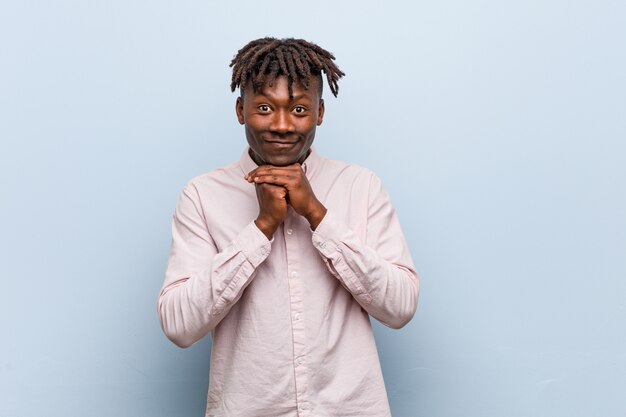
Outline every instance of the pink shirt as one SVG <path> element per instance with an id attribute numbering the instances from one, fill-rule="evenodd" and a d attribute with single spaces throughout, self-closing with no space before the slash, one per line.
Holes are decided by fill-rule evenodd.
<path id="1" fill-rule="evenodd" d="M 173 217 L 171 250 L 164 282 L 158 301 L 158 311 L 162 327 L 168 338 L 181 347 L 189 346 L 208 334 L 212 335 L 211 368 L 206 416 L 261 417 L 288 417 L 391 416 L 369 316 L 393 328 L 400 328 L 414 316 L 419 292 L 418 279 L 394 209 L 378 178 L 363 167 L 323 158 L 313 150 L 302 166 L 314 192 L 328 211 L 316 230 L 312 231 L 307 221 L 289 208 L 289 215 L 270 241 L 255 225 L 258 207 L 254 186 L 243 179 L 256 166 L 246 150 L 238 162 L 192 179 L 183 190 Z"/>

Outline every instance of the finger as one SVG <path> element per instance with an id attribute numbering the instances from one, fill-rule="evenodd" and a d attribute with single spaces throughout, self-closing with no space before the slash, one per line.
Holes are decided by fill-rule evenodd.
<path id="1" fill-rule="evenodd" d="M 270 183 L 274 183 L 278 184 L 283 185 L 287 183 L 291 183 L 296 184 L 302 181 L 302 179 L 307 179 L 302 174 L 295 172 L 291 172 L 279 171 L 281 172 L 275 170 L 267 172 L 258 172 L 254 173 L 247 179 L 249 183 L 259 182 L 263 183 L 265 182 Z"/>
<path id="2" fill-rule="evenodd" d="M 259 168 L 253 171 L 249 175 L 249 181 L 253 182 L 255 178 L 259 177 L 270 176 L 274 176 L 278 178 L 281 177 L 289 177 L 294 178 L 298 175 L 297 172 L 280 168 L 274 167 L 271 167 L 263 169 Z"/>
<path id="3" fill-rule="evenodd" d="M 283 186 L 269 183 L 256 183 L 255 186 L 258 189 L 270 190 L 279 189 L 286 189 Z"/>
<path id="4" fill-rule="evenodd" d="M 282 167 L 278 167 L 270 165 L 266 165 L 260 166 L 249 172 L 245 177 L 252 178 L 259 175 L 289 173 L 299 172 L 303 172 L 301 166 L 298 164 L 293 164 L 291 165 Z"/>
<path id="5" fill-rule="evenodd" d="M 286 188 L 282 186 L 266 183 L 258 183 L 254 185 L 256 186 L 257 193 L 265 193 L 269 195 L 272 195 L 278 198 L 286 198 L 287 192 Z"/>
<path id="6" fill-rule="evenodd" d="M 245 174 L 244 178 L 249 182 L 253 182 L 253 178 L 256 174 L 258 171 L 260 167 L 258 167 Z"/>
<path id="7" fill-rule="evenodd" d="M 297 167 L 290 169 L 284 169 L 284 167 L 259 167 L 245 176 L 246 181 L 250 183 L 258 182 L 263 183 L 274 183 L 284 185 L 286 180 L 296 183 L 303 179 L 307 181 L 303 171 Z"/>
<path id="8" fill-rule="evenodd" d="M 264 172 L 271 172 L 273 167 L 274 168 L 278 168 L 270 165 L 262 165 L 250 171 L 246 176 L 249 177 L 253 177 L 258 174 Z"/>
<path id="9" fill-rule="evenodd" d="M 277 185 L 285 187 L 293 184 L 294 178 L 290 176 L 280 175 L 275 175 L 272 174 L 268 175 L 261 175 L 253 177 L 252 180 L 255 183 L 259 184 L 264 183 Z"/>

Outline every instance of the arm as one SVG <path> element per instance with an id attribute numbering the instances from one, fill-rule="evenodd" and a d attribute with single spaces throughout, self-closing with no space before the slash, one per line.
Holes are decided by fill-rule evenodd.
<path id="1" fill-rule="evenodd" d="M 331 273 L 336 276 L 366 311 L 382 323 L 392 328 L 401 328 L 413 317 L 417 305 L 419 290 L 419 281 L 396 214 L 391 202 L 380 181 L 376 176 L 372 176 L 369 192 L 369 201 L 366 242 L 364 242 L 329 210 L 313 234 L 313 243 L 321 255 Z"/>
<path id="2" fill-rule="evenodd" d="M 246 177 L 249 182 L 280 185 L 287 190 L 290 204 L 294 210 L 308 220 L 314 232 L 312 238 L 313 244 L 319 252 L 330 272 L 341 281 L 346 288 L 368 313 L 387 326 L 394 328 L 401 328 L 413 317 L 417 304 L 419 289 L 419 281 L 396 214 L 388 195 L 377 177 L 372 174 L 369 189 L 366 243 L 361 239 L 317 200 L 299 164 L 284 167 L 261 166 L 250 172 Z"/>
<path id="3" fill-rule="evenodd" d="M 198 341 L 216 326 L 240 298 L 244 290 L 253 278 L 254 272 L 260 263 L 264 261 L 270 252 L 270 241 L 257 227 L 254 222 L 250 222 L 228 246 L 218 253 L 215 245 L 210 235 L 202 212 L 197 192 L 193 185 L 187 185 L 182 193 L 173 217 L 172 228 L 172 243 L 164 283 L 158 298 L 158 313 L 162 328 L 167 337 L 180 347 L 187 347 Z"/>

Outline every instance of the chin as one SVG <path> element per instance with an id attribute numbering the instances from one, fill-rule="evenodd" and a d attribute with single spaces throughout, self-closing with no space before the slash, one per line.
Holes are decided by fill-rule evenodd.
<path id="1" fill-rule="evenodd" d="M 299 143 L 294 146 L 284 149 L 277 148 L 270 145 L 260 146 L 255 149 L 251 147 L 251 155 L 257 164 L 261 161 L 264 164 L 279 166 L 285 166 L 293 164 L 304 158 L 310 151 L 310 146 L 306 147 L 303 143 Z"/>
<path id="2" fill-rule="evenodd" d="M 266 163 L 271 165 L 278 166 L 287 166 L 292 164 L 296 162 L 301 158 L 299 157 L 295 157 L 291 158 L 287 157 L 278 157 L 274 158 L 269 158 L 265 159 Z"/>
<path id="3" fill-rule="evenodd" d="M 298 161 L 303 158 L 306 153 L 299 152 L 295 154 L 293 153 L 283 153 L 285 154 L 277 153 L 260 155 L 262 160 L 267 164 L 277 166 L 285 166 L 290 165 Z"/>

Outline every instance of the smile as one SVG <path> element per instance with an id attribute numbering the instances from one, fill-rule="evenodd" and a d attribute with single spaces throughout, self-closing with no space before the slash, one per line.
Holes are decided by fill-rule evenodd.
<path id="1" fill-rule="evenodd" d="M 273 147 L 282 148 L 288 148 L 293 146 L 297 144 L 299 142 L 289 142 L 269 141 L 265 141 L 267 144 Z"/>

